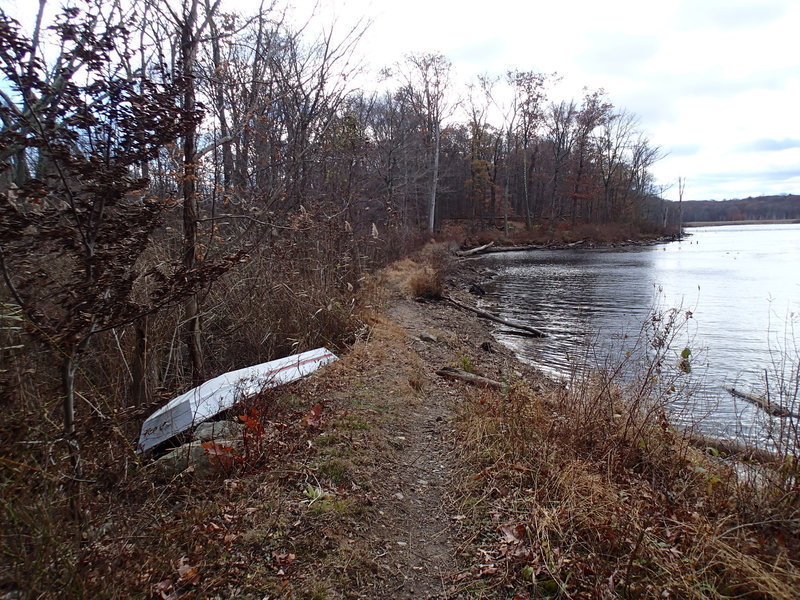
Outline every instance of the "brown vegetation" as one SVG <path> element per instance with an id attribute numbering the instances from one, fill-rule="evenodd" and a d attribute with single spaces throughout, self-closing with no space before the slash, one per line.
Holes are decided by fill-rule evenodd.
<path id="1" fill-rule="evenodd" d="M 665 373 L 660 367 L 657 379 L 653 370 L 642 369 L 632 383 L 619 381 L 616 370 L 533 390 L 524 380 L 512 381 L 504 392 L 472 391 L 460 414 L 460 441 L 469 459 L 462 480 L 460 507 L 477 531 L 469 546 L 477 562 L 465 576 L 462 591 L 470 598 L 509 597 L 618 598 L 794 598 L 800 588 L 800 568 L 795 557 L 800 546 L 800 497 L 797 486 L 797 464 L 791 458 L 768 467 L 749 467 L 700 452 L 667 421 L 664 406 L 681 375 Z"/>

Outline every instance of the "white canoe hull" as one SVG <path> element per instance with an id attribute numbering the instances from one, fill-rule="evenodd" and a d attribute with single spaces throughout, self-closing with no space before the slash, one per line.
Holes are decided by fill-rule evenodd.
<path id="1" fill-rule="evenodd" d="M 226 373 L 207 381 L 199 386 L 175 398 L 147 418 L 142 427 L 137 452 L 143 452 L 205 421 L 232 406 L 237 402 L 252 396 L 266 388 L 276 387 L 296 380 L 339 358 L 325 348 L 319 348 L 314 350 Z"/>

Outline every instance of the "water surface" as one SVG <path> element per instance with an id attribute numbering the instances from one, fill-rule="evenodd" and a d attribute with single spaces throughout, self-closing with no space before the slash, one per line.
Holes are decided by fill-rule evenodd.
<path id="1" fill-rule="evenodd" d="M 497 337 L 525 359 L 554 375 L 566 375 L 578 359 L 603 364 L 623 354 L 653 311 L 679 310 L 680 317 L 691 316 L 673 340 L 677 353 L 687 346 L 692 349 L 693 378 L 700 389 L 694 400 L 694 418 L 703 417 L 712 433 L 743 434 L 731 428 L 749 427 L 757 418 L 754 408 L 722 391 L 722 385 L 763 394 L 768 380 L 772 387 L 782 366 L 775 363 L 787 357 L 797 362 L 798 352 L 791 326 L 800 322 L 800 225 L 749 225 L 694 228 L 683 241 L 652 246 L 602 250 L 574 249 L 493 254 L 481 260 L 499 275 L 488 286 L 484 303 L 505 316 L 535 325 L 548 333 L 548 339 L 532 340 L 501 334 Z"/>

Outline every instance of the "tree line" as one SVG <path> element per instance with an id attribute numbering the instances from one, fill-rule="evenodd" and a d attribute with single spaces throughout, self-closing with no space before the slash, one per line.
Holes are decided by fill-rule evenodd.
<path id="1" fill-rule="evenodd" d="M 789 194 L 784 195 L 753 197 L 741 199 L 722 201 L 687 201 L 683 203 L 684 222 L 706 222 L 782 220 L 795 220 L 800 219 L 800 196 Z"/>

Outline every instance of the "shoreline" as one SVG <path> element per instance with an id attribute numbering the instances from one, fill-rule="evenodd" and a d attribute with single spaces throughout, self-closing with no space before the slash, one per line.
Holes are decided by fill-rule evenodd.
<path id="1" fill-rule="evenodd" d="M 674 424 L 673 427 L 682 432 L 689 443 L 699 449 L 713 448 L 721 456 L 728 457 L 734 462 L 751 460 L 760 463 L 775 463 L 780 461 L 778 455 L 767 449 L 751 444 L 745 439 L 718 437 L 697 431 L 692 427 L 684 429 Z M 452 288 L 459 288 L 462 292 L 468 290 L 474 282 L 480 287 L 492 281 L 497 274 L 487 267 L 482 267 L 475 261 L 467 261 L 459 257 L 454 263 L 454 275 L 449 278 L 448 282 Z M 550 380 L 553 384 L 560 385 L 565 384 L 567 375 L 556 376 L 545 371 L 510 347 L 504 344 L 493 335 L 497 327 L 489 326 L 487 321 L 481 319 L 481 323 L 485 323 L 485 334 L 501 346 L 507 349 L 518 363 L 534 371 L 541 377 Z"/>
<path id="2" fill-rule="evenodd" d="M 636 240 L 630 239 L 622 239 L 615 241 L 603 241 L 588 239 L 584 239 L 571 242 L 552 242 L 540 244 L 510 244 L 496 245 L 492 242 L 478 246 L 462 244 L 455 253 L 458 258 L 478 257 L 487 254 L 523 251 L 585 249 L 598 250 L 637 247 L 646 247 L 680 241 L 680 237 L 673 235 Z"/>
<path id="3" fill-rule="evenodd" d="M 728 221 L 704 221 L 688 222 L 684 223 L 684 227 L 688 228 L 703 227 L 710 227 L 742 225 L 785 225 L 800 224 L 800 219 L 778 219 L 774 220 L 750 220 Z"/>

